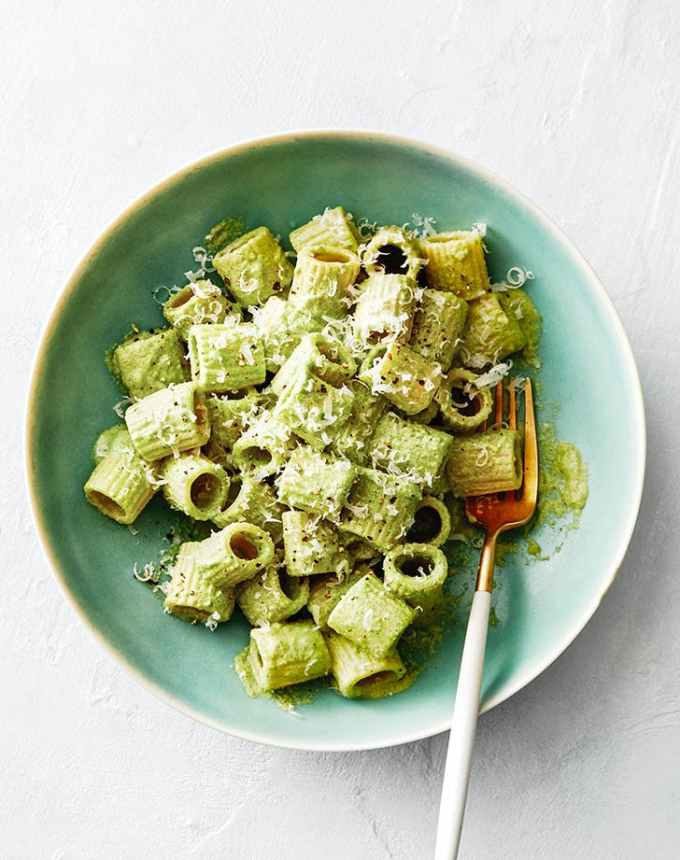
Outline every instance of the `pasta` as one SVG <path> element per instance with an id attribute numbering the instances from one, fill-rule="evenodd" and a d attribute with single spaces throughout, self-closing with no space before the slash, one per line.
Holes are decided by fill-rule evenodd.
<path id="1" fill-rule="evenodd" d="M 205 392 L 219 392 L 234 391 L 264 382 L 266 375 L 266 363 L 263 343 L 254 326 L 249 324 L 228 325 L 224 324 L 204 324 L 191 326 L 188 335 L 188 346 L 192 377 L 198 389 Z"/>
<path id="2" fill-rule="evenodd" d="M 170 385 L 184 382 L 188 379 L 187 366 L 177 334 L 172 328 L 156 332 L 134 331 L 113 350 L 111 357 L 111 367 L 114 374 L 131 397 L 140 399 Z"/>
<path id="3" fill-rule="evenodd" d="M 478 375 L 461 367 L 450 371 L 442 381 L 435 396 L 443 422 L 447 428 L 455 432 L 466 433 L 478 429 L 489 419 L 493 408 L 493 398 L 488 388 L 476 386 Z"/>
<path id="4" fill-rule="evenodd" d="M 489 288 L 489 283 L 481 233 L 474 231 L 457 231 L 428 236 L 421 243 L 421 249 L 427 261 L 427 272 L 430 285 L 435 289 L 453 292 L 462 299 L 469 300 L 482 296 Z"/>
<path id="5" fill-rule="evenodd" d="M 238 605 L 250 624 L 257 627 L 281 622 L 296 614 L 306 606 L 309 596 L 309 582 L 307 578 L 294 578 L 288 575 L 286 571 L 276 565 L 272 565 L 257 577 L 244 583 L 239 590 L 237 599 Z"/>
<path id="6" fill-rule="evenodd" d="M 125 421 L 100 432 L 93 449 L 94 468 L 84 484 L 85 497 L 98 512 L 123 525 L 145 521 L 144 508 L 155 495 L 184 516 L 202 524 L 201 540 L 182 541 L 168 573 L 156 587 L 164 593 L 164 609 L 179 620 L 213 628 L 238 614 L 253 628 L 235 666 L 249 693 L 265 693 L 328 675 L 337 693 L 350 699 L 375 699 L 405 690 L 414 678 L 403 634 L 415 625 L 424 629 L 444 605 L 448 574 L 447 542 L 467 536 L 462 500 L 465 496 L 516 490 L 521 484 L 521 439 L 516 430 L 489 426 L 494 402 L 490 387 L 511 368 L 500 361 L 517 353 L 536 367 L 540 316 L 527 292 L 489 284 L 482 234 L 477 229 L 416 235 L 408 226 L 357 227 L 351 215 L 338 205 L 314 216 L 290 233 L 292 252 L 264 225 L 247 232 L 239 219 L 225 218 L 205 236 L 205 260 L 184 286 L 173 287 L 161 308 L 166 328 L 133 331 L 108 353 L 107 365 L 128 394 Z"/>
<path id="7" fill-rule="evenodd" d="M 213 265 L 223 279 L 230 292 L 242 306 L 247 307 L 263 304 L 271 295 L 287 293 L 292 280 L 293 268 L 279 244 L 267 227 L 260 227 L 234 240 L 213 258 Z"/>
<path id="8" fill-rule="evenodd" d="M 218 287 L 207 280 L 198 280 L 187 285 L 170 296 L 163 306 L 163 315 L 174 329 L 179 337 L 186 341 L 190 327 L 195 324 L 224 323 L 228 316 L 233 316 L 237 321 L 241 319 L 242 315 L 240 307 L 226 299 Z"/>

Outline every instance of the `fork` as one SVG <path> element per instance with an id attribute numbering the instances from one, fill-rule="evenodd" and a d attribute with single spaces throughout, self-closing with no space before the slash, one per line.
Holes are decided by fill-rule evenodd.
<path id="1" fill-rule="evenodd" d="M 486 533 L 481 555 L 475 590 L 466 632 L 451 728 L 440 804 L 435 853 L 435 860 L 452 860 L 457 857 L 467 794 L 472 754 L 479 708 L 490 607 L 497 537 L 503 532 L 525 525 L 535 513 L 538 488 L 538 451 L 531 381 L 527 379 L 524 385 L 524 458 L 522 487 L 517 491 L 465 498 L 465 511 L 468 518 L 483 527 Z M 508 427 L 517 430 L 517 393 L 513 382 L 508 389 Z M 500 382 L 495 389 L 495 426 L 500 427 L 503 423 L 505 395 L 503 386 Z"/>

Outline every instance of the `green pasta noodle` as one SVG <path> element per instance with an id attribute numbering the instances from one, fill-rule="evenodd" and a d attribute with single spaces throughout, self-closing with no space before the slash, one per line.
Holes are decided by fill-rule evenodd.
<path id="1" fill-rule="evenodd" d="M 300 612 L 306 606 L 309 596 L 309 581 L 305 578 L 289 576 L 283 567 L 272 565 L 256 577 L 243 584 L 238 591 L 237 600 L 239 607 L 248 621 L 253 626 L 262 626 L 284 621 Z"/>
<path id="2" fill-rule="evenodd" d="M 439 413 L 439 407 L 436 399 L 433 399 L 429 405 L 429 406 L 419 412 L 409 416 L 410 421 L 417 424 L 428 425 L 432 423 L 437 417 Z"/>
<path id="3" fill-rule="evenodd" d="M 160 466 L 160 476 L 164 483 L 162 487 L 163 495 L 170 506 L 199 521 L 210 520 L 220 512 L 226 500 L 230 482 L 229 477 L 222 467 L 200 454 L 191 452 L 181 454 L 177 457 L 170 457 Z"/>
<path id="4" fill-rule="evenodd" d="M 224 509 L 213 518 L 213 522 L 219 528 L 223 528 L 231 524 L 245 521 L 256 525 L 268 532 L 276 544 L 280 541 L 282 533 L 282 510 L 271 487 L 266 483 L 247 475 L 232 475 L 230 489 Z"/>
<path id="5" fill-rule="evenodd" d="M 326 209 L 290 232 L 291 253 L 265 225 L 245 232 L 245 220 L 228 216 L 210 229 L 201 247 L 191 250 L 198 269 L 183 287 L 161 288 L 168 296 L 162 307 L 165 329 L 132 332 L 106 354 L 108 368 L 131 395 L 113 408 L 126 421 L 100 432 L 92 452 L 95 466 L 83 489 L 87 500 L 110 519 L 131 525 L 159 488 L 165 505 L 184 513 L 171 534 L 210 535 L 175 546 L 161 556 L 160 573 L 176 551 L 169 580 L 160 581 L 152 564 L 135 577 L 156 583 L 169 614 L 213 629 L 230 618 L 237 603 L 250 627 L 250 639 L 233 664 L 250 696 L 331 674 L 336 692 L 349 699 L 377 699 L 403 691 L 417 677 L 424 650 L 434 650 L 445 615 L 448 540 L 476 541 L 480 532 L 466 521 L 465 496 L 515 491 L 522 483 L 521 433 L 493 420 L 493 387 L 511 371 L 510 354 L 537 368 L 541 318 L 530 297 L 518 287 L 532 275 L 514 266 L 502 283 L 489 284 L 481 227 L 433 234 L 433 218 L 411 215 L 415 228 L 355 223 L 341 205 Z M 432 623 L 433 641 L 423 648 L 424 631 L 407 628 Z M 306 691 L 274 696 L 282 705 L 307 695 Z M 205 202 L 208 213 L 227 187 Z M 198 230 L 208 222 L 198 213 Z"/>
<path id="6" fill-rule="evenodd" d="M 393 650 L 407 626 L 412 623 L 415 617 L 415 612 L 406 602 L 390 592 L 374 574 L 370 573 L 364 576 L 347 591 L 337 604 L 328 617 L 328 627 L 345 637 L 370 655 L 377 657 L 384 657 Z"/>
<path id="7" fill-rule="evenodd" d="M 189 378 L 180 341 L 174 329 L 166 329 L 155 332 L 134 331 L 114 349 L 110 359 L 111 370 L 132 398 L 141 399 L 172 384 L 182 383 Z"/>
<path id="8" fill-rule="evenodd" d="M 321 449 L 331 444 L 352 413 L 354 395 L 351 389 L 345 385 L 337 387 L 325 382 L 304 368 L 299 368 L 295 376 L 287 382 L 286 389 L 273 410 L 274 417 L 296 435 L 313 447 Z"/>
<path id="9" fill-rule="evenodd" d="M 200 391 L 222 392 L 233 391 L 262 383 L 266 377 L 266 366 L 263 341 L 252 324 L 206 324 L 193 326 L 189 329 L 188 344 L 192 378 Z"/>
<path id="10" fill-rule="evenodd" d="M 497 295 L 502 307 L 508 315 L 513 314 L 527 342 L 522 351 L 522 358 L 532 367 L 539 368 L 541 364 L 538 353 L 542 324 L 542 318 L 530 297 L 522 289 L 514 289 Z"/>
<path id="11" fill-rule="evenodd" d="M 330 656 L 324 639 L 311 620 L 289 623 L 277 623 L 270 626 L 251 629 L 250 636 L 249 662 L 257 683 L 263 691 L 272 690 L 314 679 L 328 674 L 330 667 Z"/>
<path id="12" fill-rule="evenodd" d="M 352 410 L 347 420 L 336 435 L 331 446 L 334 453 L 359 465 L 366 465 L 369 459 L 370 451 L 370 442 L 377 424 L 389 406 L 388 401 L 380 395 L 373 394 L 365 384 L 356 378 L 347 383 L 353 395 Z"/>
<path id="13" fill-rule="evenodd" d="M 448 567 L 445 555 L 440 548 L 426 543 L 412 543 L 397 546 L 385 556 L 383 566 L 385 587 L 410 605 L 424 612 L 431 610 L 436 604 L 442 601 L 443 587 L 448 575 Z"/>
<path id="14" fill-rule="evenodd" d="M 293 307 L 322 318 L 328 317 L 340 319 L 345 316 L 352 301 L 348 291 L 356 279 L 360 266 L 360 261 L 356 254 L 343 248 L 326 245 L 306 246 L 299 252 L 288 302 Z"/>
<path id="15" fill-rule="evenodd" d="M 430 289 L 425 289 L 414 316 L 409 346 L 422 357 L 441 365 L 445 371 L 451 367 L 456 353 L 459 348 L 468 312 L 467 303 L 453 293 Z"/>
<path id="16" fill-rule="evenodd" d="M 475 384 L 479 377 L 473 372 L 460 367 L 450 371 L 442 381 L 435 397 L 440 409 L 441 418 L 446 427 L 458 433 L 467 433 L 476 430 L 487 422 L 493 410 L 493 398 L 490 390 L 485 387 L 477 388 Z"/>
<path id="17" fill-rule="evenodd" d="M 356 371 L 356 364 L 348 348 L 338 340 L 321 333 L 311 333 L 303 337 L 283 366 L 271 382 L 271 391 L 279 397 L 284 397 L 289 387 L 295 383 L 300 373 L 313 376 L 332 385 L 337 386 L 350 381 Z"/>
<path id="18" fill-rule="evenodd" d="M 420 244 L 421 250 L 427 260 L 427 275 L 430 286 L 438 290 L 453 292 L 461 298 L 467 300 L 475 299 L 484 294 L 489 288 L 489 281 L 482 237 L 475 229 L 471 231 L 456 231 L 431 235 L 423 239 Z"/>
<path id="19" fill-rule="evenodd" d="M 284 364 L 299 342 L 304 332 L 317 330 L 314 323 L 315 318 L 308 314 L 297 311 L 286 301 L 277 296 L 271 296 L 262 307 L 252 309 L 253 322 L 263 343 L 267 371 L 276 372 Z"/>
<path id="20" fill-rule="evenodd" d="M 88 501 L 102 513 L 119 523 L 129 525 L 133 523 L 154 495 L 156 488 L 149 466 L 143 462 L 130 446 L 119 450 L 113 450 L 99 460 L 84 486 L 84 492 Z"/>
<path id="21" fill-rule="evenodd" d="M 394 405 L 409 416 L 420 413 L 429 406 L 438 387 L 442 374 L 440 365 L 430 362 L 404 344 L 394 342 L 386 347 L 380 347 L 371 353 L 362 368 L 360 379 L 370 386 L 373 393 L 383 395 Z"/>
<path id="22" fill-rule="evenodd" d="M 371 543 L 350 533 L 345 533 L 341 531 L 339 535 L 341 541 L 351 560 L 355 564 L 361 562 L 371 562 L 380 558 L 381 554 Z"/>
<path id="23" fill-rule="evenodd" d="M 301 511 L 288 510 L 282 514 L 284 557 L 287 571 L 290 576 L 301 577 L 348 569 L 350 564 L 349 554 L 341 543 L 337 530 L 331 523 L 314 514 Z"/>
<path id="24" fill-rule="evenodd" d="M 96 465 L 111 453 L 122 453 L 126 451 L 130 451 L 134 452 L 135 449 L 128 431 L 126 425 L 121 423 L 109 428 L 101 433 L 97 439 L 91 455 Z"/>
<path id="25" fill-rule="evenodd" d="M 354 571 L 347 573 L 343 572 L 321 577 L 315 577 L 311 584 L 307 607 L 317 627 L 325 631 L 328 627 L 328 618 L 339 601 L 351 587 L 371 570 L 364 565 L 360 565 Z"/>
<path id="26" fill-rule="evenodd" d="M 414 240 L 407 235 L 403 228 L 395 226 L 389 226 L 379 229 L 365 247 L 362 254 L 362 262 L 366 271 L 370 274 L 381 274 L 406 276 L 414 283 L 424 262 L 417 244 Z"/>
<path id="27" fill-rule="evenodd" d="M 252 578 L 270 565 L 274 558 L 274 547 L 271 537 L 262 529 L 252 523 L 238 522 L 229 525 L 199 543 L 197 550 L 197 563 L 203 576 L 207 582 L 221 588 L 231 589 L 240 583 Z"/>
<path id="28" fill-rule="evenodd" d="M 209 458 L 229 467 L 233 466 L 232 450 L 234 445 L 257 415 L 264 399 L 255 389 L 242 389 L 226 397 L 217 395 L 207 396 L 205 403 L 212 433 L 204 452 Z"/>
<path id="29" fill-rule="evenodd" d="M 261 305 L 272 295 L 287 292 L 292 280 L 293 268 L 282 249 L 268 228 L 259 227 L 230 243 L 213 258 L 213 265 L 224 281 L 232 295 L 245 307 Z"/>
<path id="30" fill-rule="evenodd" d="M 350 461 L 338 459 L 308 447 L 300 447 L 293 452 L 278 481 L 278 497 L 281 502 L 290 507 L 327 517 L 333 517 L 338 515 L 347 498 L 356 475 L 356 468 Z"/>
<path id="31" fill-rule="evenodd" d="M 341 514 L 339 528 L 368 542 L 383 552 L 391 548 L 407 531 L 414 519 L 416 507 L 422 495 L 420 487 L 416 484 L 372 469 L 357 467 L 357 476 Z"/>
<path id="32" fill-rule="evenodd" d="M 394 274 L 374 274 L 361 284 L 359 296 L 354 315 L 354 333 L 360 343 L 367 345 L 399 338 L 407 341 L 411 333 L 416 301 L 416 284 L 412 279 L 404 275 Z"/>
<path id="33" fill-rule="evenodd" d="M 213 621 L 217 623 L 229 621 L 236 603 L 234 591 L 219 588 L 207 579 L 198 560 L 200 544 L 195 542 L 188 542 L 181 545 L 173 567 L 165 598 L 165 611 L 185 621 L 192 623 Z"/>
<path id="34" fill-rule="evenodd" d="M 220 252 L 226 246 L 231 243 L 244 234 L 245 230 L 245 224 L 241 218 L 228 217 L 217 223 L 209 230 L 204 239 L 204 244 L 208 253 L 213 256 Z"/>
<path id="35" fill-rule="evenodd" d="M 164 317 L 172 326 L 182 340 L 187 340 L 190 327 L 196 324 L 219 324 L 224 323 L 228 316 L 240 321 L 241 315 L 240 308 L 236 304 L 229 302 L 218 287 L 208 280 L 198 280 L 187 285 L 171 295 L 163 305 L 162 309 Z"/>
<path id="36" fill-rule="evenodd" d="M 444 432 L 425 425 L 415 424 L 399 417 L 392 413 L 387 413 L 378 422 L 371 443 L 371 460 L 374 467 L 425 485 L 431 487 L 443 469 L 453 442 L 453 437 Z"/>
<path id="37" fill-rule="evenodd" d="M 406 669 L 396 649 L 384 656 L 379 657 L 368 653 L 346 638 L 331 631 L 326 640 L 331 657 L 331 673 L 335 680 L 338 690 L 344 697 L 352 699 L 361 698 L 373 699 L 385 697 L 395 688 L 395 684 L 406 675 Z"/>
<path id="38" fill-rule="evenodd" d="M 356 254 L 358 243 L 358 235 L 351 217 L 341 206 L 333 208 L 328 208 L 322 213 L 313 217 L 310 221 L 292 231 L 289 236 L 290 243 L 298 254 L 307 246 L 327 245 L 346 249 Z"/>
<path id="39" fill-rule="evenodd" d="M 245 473 L 260 479 L 276 473 L 282 469 L 290 453 L 291 447 L 290 428 L 283 423 L 275 412 L 265 410 L 233 445 L 232 456 L 235 466 Z"/>
<path id="40" fill-rule="evenodd" d="M 418 503 L 413 523 L 406 535 L 406 543 L 415 544 L 427 543 L 436 546 L 442 546 L 449 538 L 451 527 L 451 520 L 448 507 L 442 500 L 433 496 L 426 496 Z"/>
<path id="41" fill-rule="evenodd" d="M 138 454 L 147 461 L 154 461 L 182 451 L 200 447 L 208 441 L 210 430 L 203 395 L 197 391 L 192 382 L 167 387 L 150 395 L 128 407 L 125 417 L 126 423 L 134 446 Z"/>
<path id="42" fill-rule="evenodd" d="M 503 309 L 496 293 L 489 293 L 469 303 L 469 311 L 460 354 L 464 364 L 468 367 L 478 369 L 490 364 L 494 365 L 503 358 L 524 348 L 526 344 L 526 337 L 522 331 L 514 314 Z"/>
<path id="43" fill-rule="evenodd" d="M 515 430 L 501 429 L 455 438 L 447 464 L 447 474 L 452 493 L 458 497 L 518 490 L 522 482 L 522 467 L 519 434 Z"/>

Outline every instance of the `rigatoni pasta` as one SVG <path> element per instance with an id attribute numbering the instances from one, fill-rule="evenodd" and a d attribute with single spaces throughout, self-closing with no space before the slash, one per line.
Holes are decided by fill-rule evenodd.
<path id="1" fill-rule="evenodd" d="M 235 665 L 250 694 L 269 692 L 327 675 L 338 693 L 350 699 L 390 696 L 410 686 L 416 675 L 408 661 L 404 633 L 444 614 L 448 574 L 447 541 L 463 536 L 462 503 L 464 496 L 513 490 L 521 485 L 521 440 L 516 430 L 490 425 L 493 402 L 490 387 L 511 368 L 499 361 L 521 350 L 529 363 L 536 360 L 541 317 L 526 293 L 490 283 L 480 230 L 416 233 L 407 226 L 368 227 L 338 205 L 314 216 L 289 233 L 290 251 L 268 227 L 226 218 L 206 234 L 206 249 L 195 249 L 202 268 L 184 286 L 172 288 L 162 306 L 166 328 L 132 332 L 108 354 L 108 365 L 128 394 L 125 422 L 102 431 L 93 449 L 94 469 L 84 484 L 85 499 L 114 522 L 144 527 L 146 505 L 156 495 L 202 528 L 201 539 L 181 542 L 167 577 L 158 583 L 168 613 L 183 621 L 214 628 L 238 613 L 254 628 Z"/>

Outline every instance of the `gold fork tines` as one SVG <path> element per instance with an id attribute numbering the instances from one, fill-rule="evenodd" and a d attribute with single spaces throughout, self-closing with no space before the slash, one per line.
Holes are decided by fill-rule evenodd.
<path id="1" fill-rule="evenodd" d="M 524 402 L 524 451 L 522 487 L 519 491 L 468 497 L 464 500 L 467 517 L 485 529 L 486 535 L 481 555 L 476 590 L 490 592 L 493 587 L 493 573 L 497 536 L 503 532 L 525 525 L 532 517 L 536 509 L 538 486 L 538 450 L 531 380 L 527 379 L 523 384 Z M 508 404 L 508 427 L 516 430 L 518 408 L 516 387 L 513 382 L 509 387 Z M 503 385 L 499 382 L 495 391 L 495 426 L 498 430 L 503 424 L 505 394 Z"/>

